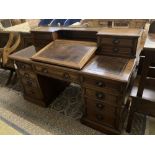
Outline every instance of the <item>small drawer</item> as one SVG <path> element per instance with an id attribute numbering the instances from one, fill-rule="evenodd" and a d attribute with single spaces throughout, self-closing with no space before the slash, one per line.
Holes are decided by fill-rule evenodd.
<path id="1" fill-rule="evenodd" d="M 121 47 L 109 46 L 104 46 L 100 48 L 98 52 L 100 54 L 115 55 L 116 56 L 117 55 L 121 55 L 128 56 L 132 55 L 132 48 L 125 48 Z"/>
<path id="2" fill-rule="evenodd" d="M 105 45 L 121 46 L 128 47 L 132 47 L 133 45 L 133 39 L 131 38 L 127 39 L 129 38 L 123 38 L 111 36 L 107 37 L 103 36 L 98 36 L 98 46 Z"/>
<path id="3" fill-rule="evenodd" d="M 32 66 L 29 64 L 18 62 L 16 63 L 19 70 L 32 70 Z"/>
<path id="4" fill-rule="evenodd" d="M 86 110 L 87 119 L 91 120 L 92 121 L 96 122 L 100 124 L 107 125 L 107 126 L 116 128 L 116 120 L 117 116 L 116 115 L 116 111 L 119 112 L 119 108 L 117 107 L 111 106 L 98 101 L 87 99 L 85 100 L 87 105 Z"/>
<path id="5" fill-rule="evenodd" d="M 34 98 L 39 99 L 43 99 L 43 94 L 42 94 L 40 89 L 39 88 L 37 89 L 38 88 L 33 88 L 28 86 L 24 86 L 24 91 L 26 95 L 31 97 Z"/>
<path id="6" fill-rule="evenodd" d="M 21 80 L 23 84 L 29 86 L 30 87 L 37 88 L 38 86 L 38 84 L 36 80 L 34 79 L 26 78 L 22 78 Z"/>
<path id="7" fill-rule="evenodd" d="M 103 90 L 103 89 L 110 93 L 111 91 L 111 93 L 115 93 L 116 95 L 121 93 L 121 89 L 122 85 L 121 83 L 105 79 L 101 78 L 93 78 L 91 77 L 90 79 L 90 76 L 84 75 L 83 80 L 83 86 L 85 87 L 89 87 L 87 88 L 93 87 L 93 89 L 99 90 Z"/>
<path id="8" fill-rule="evenodd" d="M 23 78 L 36 80 L 37 79 L 36 74 L 32 73 L 33 72 L 28 72 L 21 70 L 18 71 L 18 72 L 22 77 Z"/>
<path id="9" fill-rule="evenodd" d="M 104 101 L 112 103 L 116 103 L 117 101 L 117 97 L 109 94 L 107 94 L 103 92 L 90 89 L 88 89 L 86 88 L 84 92 L 84 95 L 97 100 Z"/>
<path id="10" fill-rule="evenodd" d="M 35 66 L 35 68 L 38 73 L 47 75 L 51 77 L 60 79 L 65 81 L 69 81 L 73 82 L 80 83 L 80 78 L 78 74 L 72 72 L 68 72 L 60 69 L 50 68 L 39 66 Z"/>

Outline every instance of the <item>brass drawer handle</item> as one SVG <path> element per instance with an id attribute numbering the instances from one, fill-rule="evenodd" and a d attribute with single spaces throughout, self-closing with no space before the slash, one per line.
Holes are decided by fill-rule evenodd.
<path id="1" fill-rule="evenodd" d="M 104 99 L 105 97 L 103 93 L 99 92 L 97 92 L 96 95 L 97 98 L 100 99 Z"/>
<path id="2" fill-rule="evenodd" d="M 27 85 L 30 86 L 32 86 L 32 81 L 27 81 Z"/>
<path id="3" fill-rule="evenodd" d="M 96 107 L 100 110 L 103 110 L 104 106 L 102 103 L 96 103 Z"/>
<path id="4" fill-rule="evenodd" d="M 119 44 L 120 42 L 121 41 L 117 39 L 113 39 L 112 43 L 115 44 Z"/>
<path id="5" fill-rule="evenodd" d="M 36 93 L 32 90 L 30 90 L 31 95 L 32 94 L 34 94 Z"/>
<path id="6" fill-rule="evenodd" d="M 69 80 L 70 79 L 70 75 L 68 73 L 64 73 L 63 76 L 64 79 Z"/>
<path id="7" fill-rule="evenodd" d="M 119 52 L 119 48 L 113 48 L 113 52 Z"/>
<path id="8" fill-rule="evenodd" d="M 22 64 L 21 63 L 21 68 L 24 69 L 26 69 L 26 66 Z"/>
<path id="9" fill-rule="evenodd" d="M 99 121 L 103 121 L 104 118 L 103 115 L 99 114 L 96 114 L 96 119 Z"/>
<path id="10" fill-rule="evenodd" d="M 24 77 L 27 78 L 29 78 L 30 77 L 28 73 L 24 73 Z"/>
<path id="11" fill-rule="evenodd" d="M 44 68 L 42 70 L 43 73 L 48 73 L 48 69 Z"/>
<path id="12" fill-rule="evenodd" d="M 104 83 L 101 81 L 97 81 L 96 84 L 98 87 L 105 87 L 105 83 Z"/>

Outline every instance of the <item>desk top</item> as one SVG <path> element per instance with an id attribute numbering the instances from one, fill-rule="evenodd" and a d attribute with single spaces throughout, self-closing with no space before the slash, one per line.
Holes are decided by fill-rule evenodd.
<path id="1" fill-rule="evenodd" d="M 82 70 L 82 72 L 89 74 L 97 75 L 101 77 L 105 77 L 105 78 L 114 80 L 118 81 L 127 82 L 129 79 L 132 72 L 134 68 L 136 63 L 136 59 L 130 59 L 115 57 L 106 56 L 96 55 Z"/>
<path id="2" fill-rule="evenodd" d="M 35 66 L 35 64 L 39 64 L 44 66 L 56 68 L 62 69 L 68 71 L 76 72 L 80 74 L 86 74 L 92 76 L 104 78 L 113 80 L 127 83 L 129 80 L 134 69 L 136 65 L 136 59 L 130 59 L 115 57 L 106 56 L 96 55 L 82 68 L 84 69 L 79 70 L 73 69 L 66 67 L 55 65 L 45 63 L 41 62 L 38 62 L 31 60 L 31 58 L 36 52 L 35 47 L 33 46 L 27 48 L 13 54 L 9 56 L 10 59 L 24 62 L 33 63 Z"/>
<path id="3" fill-rule="evenodd" d="M 155 50 L 155 34 L 152 33 L 151 35 L 151 33 L 149 34 L 148 35 L 145 42 L 144 46 L 144 50 Z"/>

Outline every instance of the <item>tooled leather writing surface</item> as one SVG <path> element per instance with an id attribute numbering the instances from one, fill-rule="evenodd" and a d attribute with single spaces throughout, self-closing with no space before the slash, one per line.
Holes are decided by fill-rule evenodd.
<path id="1" fill-rule="evenodd" d="M 99 75 L 99 76 L 103 77 L 117 80 L 122 81 L 128 81 L 129 77 L 134 65 L 135 65 L 136 59 L 130 59 L 115 57 L 96 55 L 96 56 L 89 61 L 82 70 L 82 72 L 89 74 Z"/>
<path id="2" fill-rule="evenodd" d="M 51 43 L 35 55 L 31 58 L 34 60 L 38 61 L 42 61 L 46 63 L 56 64 L 59 65 L 75 68 L 79 69 L 83 67 L 83 66 L 95 52 L 96 48 L 96 44 L 87 42 L 74 41 L 62 40 L 57 40 Z"/>

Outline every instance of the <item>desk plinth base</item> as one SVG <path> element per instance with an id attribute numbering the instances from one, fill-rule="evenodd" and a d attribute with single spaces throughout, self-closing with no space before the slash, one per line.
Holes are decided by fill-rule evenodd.
<path id="1" fill-rule="evenodd" d="M 106 134 L 117 135 L 121 134 L 121 131 L 116 130 L 111 128 L 97 123 L 87 119 L 88 118 L 83 117 L 81 120 L 81 123 L 90 127 L 97 130 L 102 132 Z"/>
<path id="2" fill-rule="evenodd" d="M 44 101 L 39 99 L 35 99 L 31 97 L 24 95 L 24 99 L 30 102 L 39 106 L 46 107 L 48 107 L 49 104 L 48 103 Z"/>

